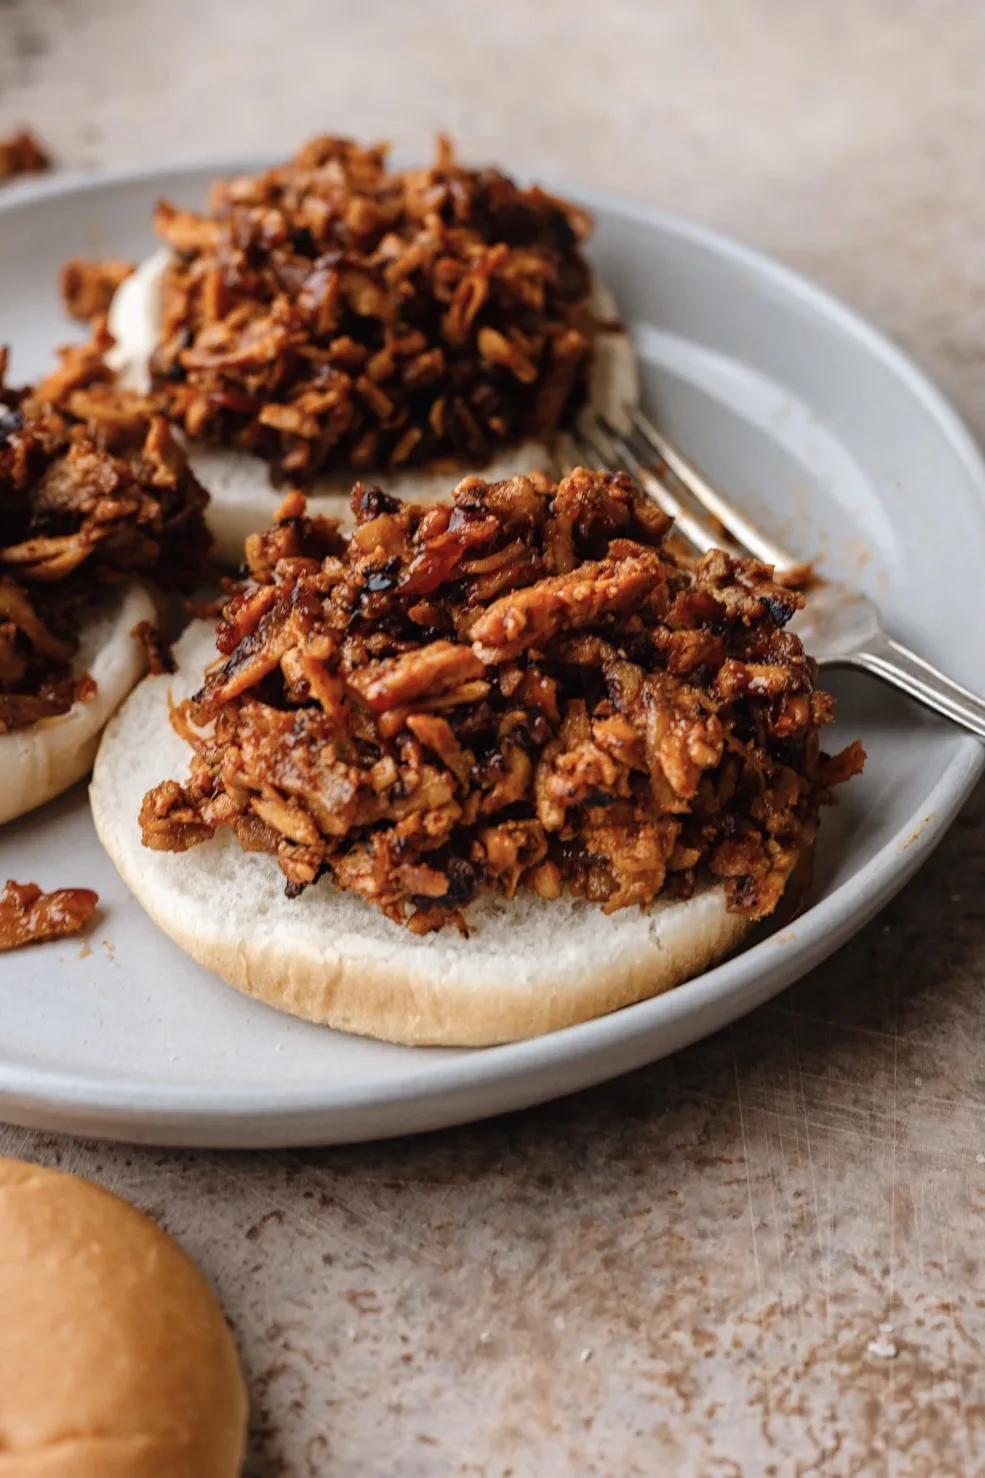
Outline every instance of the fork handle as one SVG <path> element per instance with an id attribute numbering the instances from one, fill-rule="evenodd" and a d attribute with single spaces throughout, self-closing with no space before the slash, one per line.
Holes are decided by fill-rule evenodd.
<path id="1" fill-rule="evenodd" d="M 853 656 L 853 663 L 906 693 L 926 707 L 944 716 L 985 742 L 985 700 L 949 678 L 905 647 L 881 633 Z"/>

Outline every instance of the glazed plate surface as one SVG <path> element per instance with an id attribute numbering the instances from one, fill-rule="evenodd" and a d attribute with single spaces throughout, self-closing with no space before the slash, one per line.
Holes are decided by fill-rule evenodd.
<path id="1" fill-rule="evenodd" d="M 795 922 L 696 980 L 652 1001 L 538 1040 L 481 1051 L 406 1049 L 357 1039 L 286 1018 L 239 995 L 186 959 L 132 901 L 94 837 L 84 787 L 0 832 L 1 877 L 97 888 L 102 908 L 90 938 L 0 955 L 0 1119 L 45 1129 L 162 1144 L 252 1147 L 350 1141 L 420 1131 L 511 1110 L 585 1087 L 675 1051 L 768 999 L 827 956 L 876 913 L 928 857 L 982 770 L 985 750 L 867 679 L 833 676 L 840 714 L 829 748 L 860 735 L 870 756 L 866 770 L 825 818 L 810 908 Z M 980 638 L 980 572 L 985 566 L 985 468 L 961 423 L 911 363 L 857 317 L 788 270 L 721 237 L 656 211 L 570 190 L 596 215 L 592 256 L 634 334 L 648 403 L 673 439 L 797 554 L 876 596 L 891 632 L 977 690 L 985 690 L 985 647 Z M 211 166 L 60 179 L 9 188 L 0 200 L 0 341 L 12 344 L 14 384 L 44 373 L 56 346 L 72 336 L 56 296 L 58 269 L 72 255 L 139 259 L 151 249 L 150 211 L 160 195 L 187 206 L 203 203 L 210 179 L 241 167 L 226 161 Z"/>

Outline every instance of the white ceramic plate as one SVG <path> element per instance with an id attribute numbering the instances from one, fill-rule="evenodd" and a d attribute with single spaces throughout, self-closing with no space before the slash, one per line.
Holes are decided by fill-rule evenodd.
<path id="1" fill-rule="evenodd" d="M 97 888 L 102 911 L 90 941 L 48 945 L 0 957 L 0 1118 L 60 1131 L 160 1143 L 248 1147 L 342 1141 L 419 1131 L 525 1106 L 587 1086 L 676 1050 L 766 1000 L 833 951 L 887 902 L 927 857 L 983 768 L 983 749 L 866 680 L 833 681 L 841 705 L 833 745 L 861 734 L 870 758 L 865 772 L 825 821 L 812 907 L 792 925 L 676 992 L 533 1042 L 480 1051 L 395 1048 L 290 1020 L 240 996 L 185 959 L 132 902 L 94 838 L 83 788 L 1 832 L 0 877 Z M 985 688 L 978 593 L 985 556 L 985 469 L 960 422 L 912 364 L 850 312 L 778 265 L 713 234 L 651 210 L 583 194 L 598 223 L 592 255 L 633 330 L 643 363 L 647 397 L 674 439 L 797 553 L 870 590 L 881 602 L 889 629 L 970 685 Z M 0 199 L 0 336 L 14 346 L 14 382 L 42 373 L 55 345 L 72 335 L 60 313 L 55 284 L 62 260 L 76 254 L 138 259 L 153 245 L 146 223 L 156 197 L 199 204 L 212 177 L 235 168 L 227 162 L 213 167 L 70 179 L 11 188 Z"/>

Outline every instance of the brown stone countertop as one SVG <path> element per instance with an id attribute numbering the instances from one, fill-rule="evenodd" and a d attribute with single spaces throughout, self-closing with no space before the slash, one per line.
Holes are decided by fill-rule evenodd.
<path id="1" fill-rule="evenodd" d="M 726 1032 L 640 1073 L 546 1108 L 411 1141 L 298 1153 L 182 1153 L 92 1145 L 0 1128 L 0 1153 L 26 1155 L 95 1177 L 141 1205 L 180 1238 L 216 1284 L 241 1342 L 255 1406 L 249 1478 L 400 1478 L 678 1475 L 682 1478 L 963 1478 L 985 1470 L 985 794 L 978 791 L 933 859 L 899 899 L 823 968 Z M 406 154 L 425 153 L 434 128 L 447 127 L 467 155 L 598 185 L 665 205 L 763 246 L 837 291 L 905 344 L 985 438 L 985 9 L 975 0 L 659 0 L 502 0 L 485 8 L 448 0 L 326 6 L 321 0 L 168 0 L 8 0 L 0 6 L 0 133 L 28 122 L 66 165 L 284 149 L 323 127 L 394 140 Z"/>

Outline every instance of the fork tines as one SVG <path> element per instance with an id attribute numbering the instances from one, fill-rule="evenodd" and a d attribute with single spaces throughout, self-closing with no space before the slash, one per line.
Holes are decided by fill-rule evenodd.
<path id="1" fill-rule="evenodd" d="M 624 430 L 615 426 L 601 414 L 584 414 L 573 440 L 577 454 L 605 471 L 628 471 L 674 520 L 679 530 L 700 553 L 719 546 L 749 553 L 782 572 L 800 569 L 802 564 L 754 525 L 667 438 L 642 410 L 635 407 L 624 410 Z"/>

